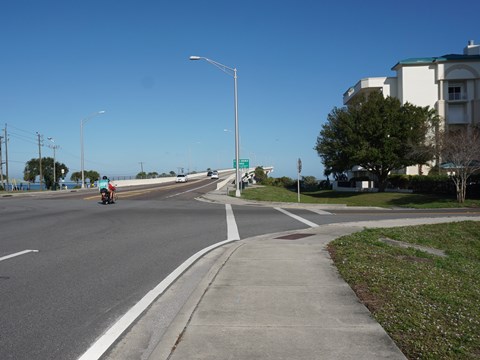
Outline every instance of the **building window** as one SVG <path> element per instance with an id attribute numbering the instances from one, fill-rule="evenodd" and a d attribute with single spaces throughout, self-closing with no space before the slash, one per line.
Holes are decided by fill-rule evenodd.
<path id="1" fill-rule="evenodd" d="M 451 100 L 460 100 L 461 98 L 461 87 L 459 86 L 452 86 L 448 88 L 448 99 Z"/>
<path id="2" fill-rule="evenodd" d="M 463 88 L 462 84 L 460 84 L 456 83 L 458 84 L 453 84 L 449 85 L 448 90 L 448 100 L 453 101 L 457 100 L 461 100 L 465 99 L 465 94 L 463 94 Z"/>

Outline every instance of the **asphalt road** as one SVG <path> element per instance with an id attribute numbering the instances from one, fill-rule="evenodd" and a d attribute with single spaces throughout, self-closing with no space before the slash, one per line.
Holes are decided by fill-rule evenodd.
<path id="1" fill-rule="evenodd" d="M 120 189 L 118 203 L 111 205 L 100 205 L 97 190 L 85 190 L 74 192 L 37 194 L 33 196 L 6 197 L 0 198 L 0 290 L 0 359 L 77 359 L 103 333 L 146 294 L 188 258 L 202 249 L 227 239 L 226 205 L 198 201 L 194 199 L 214 189 L 215 181 L 204 179 L 181 184 L 168 184 L 152 187 L 140 187 Z M 288 214 L 273 207 L 233 205 L 233 210 L 240 238 L 283 231 L 309 228 L 308 221 L 319 225 L 336 222 L 408 217 L 425 217 L 445 216 L 458 211 L 352 210 L 320 211 L 301 209 L 287 209 Z M 12 254 L 20 254 L 14 257 L 4 258 Z M 293 216 L 308 220 L 303 222 Z"/>

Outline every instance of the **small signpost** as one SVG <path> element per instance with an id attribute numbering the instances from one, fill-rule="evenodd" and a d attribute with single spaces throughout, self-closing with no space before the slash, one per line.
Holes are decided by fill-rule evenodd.
<path id="1" fill-rule="evenodd" d="M 300 202 L 300 174 L 302 170 L 302 162 L 300 158 L 298 159 L 297 170 L 298 170 L 297 177 L 297 186 L 298 202 Z"/>

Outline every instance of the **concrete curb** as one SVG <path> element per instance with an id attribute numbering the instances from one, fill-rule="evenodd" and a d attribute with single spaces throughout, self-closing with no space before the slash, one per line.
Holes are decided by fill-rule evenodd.
<path id="1" fill-rule="evenodd" d="M 204 295 L 216 277 L 233 253 L 243 244 L 237 243 L 228 248 L 222 256 L 217 260 L 208 273 L 200 283 L 182 308 L 181 312 L 177 315 L 160 341 L 155 349 L 149 357 L 149 359 L 162 360 L 167 360 L 172 352 L 173 352 L 177 344 L 181 339 L 182 335 L 187 327 L 192 315 L 202 300 Z"/>

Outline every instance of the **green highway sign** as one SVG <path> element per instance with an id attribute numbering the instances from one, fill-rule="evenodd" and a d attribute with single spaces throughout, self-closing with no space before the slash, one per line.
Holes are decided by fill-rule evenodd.
<path id="1" fill-rule="evenodd" d="M 239 159 L 239 168 L 249 168 L 249 159 Z M 236 159 L 234 159 L 233 162 L 233 168 L 236 168 Z"/>

